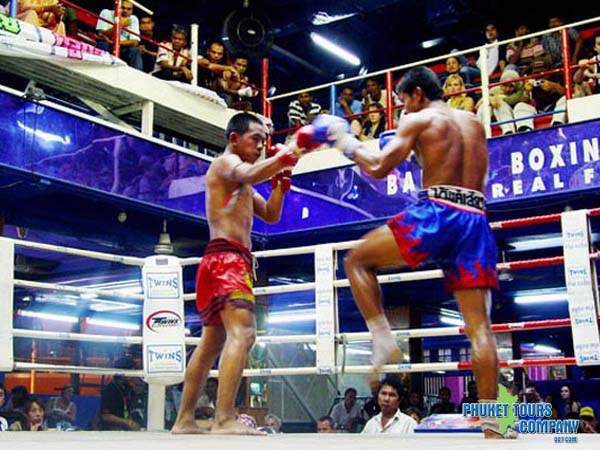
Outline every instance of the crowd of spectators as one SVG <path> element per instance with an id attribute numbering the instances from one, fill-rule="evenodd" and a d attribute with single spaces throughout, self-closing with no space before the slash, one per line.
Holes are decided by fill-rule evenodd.
<path id="1" fill-rule="evenodd" d="M 563 53 L 559 30 L 553 31 L 543 36 L 518 40 L 504 47 L 499 46 L 499 33 L 495 23 L 487 23 L 484 28 L 485 40 L 482 44 L 488 44 L 488 53 L 485 68 L 482 61 L 457 54 L 447 58 L 443 70 L 437 70 L 447 103 L 450 107 L 476 113 L 482 120 L 484 109 L 479 87 L 482 70 L 486 72 L 493 83 L 502 83 L 490 89 L 490 113 L 493 123 L 498 122 L 499 133 L 504 134 L 533 130 L 536 126 L 535 117 L 541 113 L 548 113 L 550 126 L 560 125 L 567 122 L 564 79 L 562 73 L 547 73 L 554 68 L 561 68 L 563 64 Z M 342 86 L 333 107 L 333 115 L 347 118 L 353 133 L 362 140 L 376 139 L 381 131 L 394 127 L 400 117 L 401 105 L 395 93 L 391 96 L 392 101 L 394 124 L 385 123 L 389 95 L 376 77 L 370 77 L 357 89 L 350 85 Z M 580 97 L 600 92 L 600 71 L 597 66 L 600 61 L 600 31 L 594 35 L 592 49 L 587 47 L 577 30 L 569 27 L 570 47 L 570 64 L 579 66 L 573 76 L 573 97 Z M 288 106 L 288 126 L 292 129 L 310 122 L 314 116 L 326 110 L 310 92 L 304 92 Z M 525 36 L 532 32 L 527 24 L 521 23 L 514 27 L 514 38 Z M 548 29 L 555 29 L 563 24 L 562 18 L 551 16 L 548 22 Z M 379 116 L 373 114 L 377 111 L 381 112 Z"/>
<path id="2" fill-rule="evenodd" d="M 148 400 L 147 385 L 140 379 L 116 374 L 101 390 L 98 409 L 89 424 L 78 426 L 78 400 L 74 398 L 75 389 L 71 384 L 60 387 L 60 395 L 45 399 L 29 394 L 27 387 L 20 385 L 14 386 L 8 394 L 4 386 L 0 383 L 0 431 L 42 431 L 50 429 L 71 430 L 79 429 L 135 431 L 146 429 Z M 401 377 L 389 375 L 378 383 L 371 384 L 371 397 L 362 402 L 357 399 L 357 389 L 350 387 L 345 390 L 343 398 L 332 407 L 329 413 L 318 418 L 315 431 L 321 433 L 401 434 L 414 432 L 415 427 L 430 414 L 461 414 L 463 403 L 478 403 L 477 385 L 474 380 L 468 381 L 464 395 L 459 405 L 452 401 L 452 392 L 448 386 L 442 386 L 436 396 L 426 396 L 415 390 L 408 390 Z M 600 433 L 600 427 L 594 407 L 587 401 L 579 399 L 570 384 L 562 384 L 556 391 L 557 396 L 547 395 L 542 398 L 534 383 L 528 382 L 522 390 L 508 382 L 507 387 L 512 394 L 517 396 L 519 403 L 548 403 L 552 405 L 552 415 L 544 419 L 580 419 L 579 433 Z M 196 420 L 210 424 L 214 417 L 214 408 L 217 394 L 218 380 L 210 377 L 201 395 L 196 408 Z M 270 434 L 281 433 L 284 424 L 281 418 L 271 413 L 266 414 L 262 420 L 263 426 L 259 428 L 258 424 L 261 418 L 241 413 L 238 419 Z M 165 426 L 169 428 L 178 409 L 181 396 L 181 385 L 167 387 L 165 414 Z M 133 360 L 126 358 L 119 358 L 115 364 L 116 368 L 133 369 Z M 174 413 L 169 413 L 171 407 Z"/>

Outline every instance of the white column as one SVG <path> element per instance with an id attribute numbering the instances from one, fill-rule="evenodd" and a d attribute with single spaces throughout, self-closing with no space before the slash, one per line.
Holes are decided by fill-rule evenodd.
<path id="1" fill-rule="evenodd" d="M 148 395 L 147 422 L 147 427 L 148 431 L 159 431 L 164 429 L 165 417 L 165 402 L 166 386 L 154 383 L 149 383 Z"/>
<path id="2" fill-rule="evenodd" d="M 14 245 L 11 241 L 0 238 L 0 332 L 0 372 L 12 372 L 14 365 L 13 340 L 13 302 L 14 258 Z"/>
<path id="3" fill-rule="evenodd" d="M 490 124 L 491 122 L 490 103 L 489 80 L 489 76 L 487 72 L 488 51 L 486 47 L 482 47 L 480 50 L 479 65 L 480 63 L 481 82 L 482 104 L 480 108 L 482 109 L 482 119 L 484 126 L 487 139 L 491 137 L 491 128 Z"/>
<path id="4" fill-rule="evenodd" d="M 198 84 L 198 66 L 197 62 L 198 60 L 199 28 L 199 24 L 191 24 L 191 52 L 192 62 L 191 66 L 193 77 L 192 81 L 192 85 L 197 86 Z"/>
<path id="5" fill-rule="evenodd" d="M 144 101 L 142 105 L 142 117 L 141 130 L 144 135 L 151 136 L 153 135 L 154 109 L 154 102 L 148 101 Z"/>

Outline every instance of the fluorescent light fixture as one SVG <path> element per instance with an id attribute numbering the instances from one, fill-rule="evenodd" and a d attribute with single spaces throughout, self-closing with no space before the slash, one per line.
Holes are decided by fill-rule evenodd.
<path id="1" fill-rule="evenodd" d="M 34 311 L 23 310 L 19 310 L 18 315 L 25 317 L 36 318 L 40 319 L 56 321 L 70 323 L 77 323 L 79 319 L 77 317 L 57 314 L 49 313 Z"/>
<path id="2" fill-rule="evenodd" d="M 545 345 L 541 345 L 535 344 L 533 348 L 533 351 L 537 353 L 554 354 L 558 354 L 562 353 L 562 351 L 556 348 L 549 346 Z"/>
<path id="3" fill-rule="evenodd" d="M 441 38 L 436 38 L 424 41 L 420 44 L 423 49 L 433 48 L 432 47 L 439 45 L 443 42 L 444 42 L 444 38 L 439 37 Z"/>
<path id="4" fill-rule="evenodd" d="M 515 304 L 524 305 L 529 304 L 550 303 L 567 302 L 567 292 L 548 293 L 544 293 L 536 294 L 533 292 L 525 294 L 526 293 L 515 295 L 514 300 Z"/>
<path id="5" fill-rule="evenodd" d="M 328 39 L 315 32 L 311 32 L 310 36 L 313 42 L 336 56 L 354 66 L 359 66 L 361 63 L 359 58 L 345 49 L 334 43 Z"/>
<path id="6" fill-rule="evenodd" d="M 463 320 L 457 317 L 450 317 L 442 315 L 441 317 L 440 315 L 440 322 L 444 323 L 445 324 L 457 326 L 464 326 L 465 324 Z"/>
<path id="7" fill-rule="evenodd" d="M 315 321 L 316 317 L 315 311 L 311 309 L 307 309 L 303 310 L 299 310 L 295 312 L 275 313 L 269 314 L 268 319 L 268 324 L 276 324 L 295 323 L 302 322 Z"/>
<path id="8" fill-rule="evenodd" d="M 355 13 L 329 15 L 327 12 L 321 11 L 313 14 L 312 19 L 312 25 L 319 26 L 328 24 L 355 16 L 357 14 Z"/>
<path id="9" fill-rule="evenodd" d="M 90 325 L 93 325 L 111 328 L 114 328 L 127 330 L 138 331 L 140 328 L 140 326 L 132 323 L 120 322 L 108 320 L 92 318 L 88 318 L 86 322 Z"/>

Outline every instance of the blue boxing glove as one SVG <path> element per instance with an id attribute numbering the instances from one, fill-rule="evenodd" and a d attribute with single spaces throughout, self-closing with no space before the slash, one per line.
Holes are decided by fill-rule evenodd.
<path id="1" fill-rule="evenodd" d="M 396 130 L 389 130 L 380 134 L 379 141 L 379 147 L 382 151 L 388 143 L 396 136 Z M 406 159 L 410 162 L 420 166 L 420 163 L 414 151 L 412 149 Z"/>
<path id="2" fill-rule="evenodd" d="M 381 133 L 379 137 L 379 149 L 382 151 L 387 144 L 396 134 L 396 130 L 389 130 Z"/>
<path id="3" fill-rule="evenodd" d="M 313 141 L 334 146 L 337 141 L 350 132 L 350 128 L 348 122 L 340 117 L 325 114 L 321 114 L 316 116 L 311 125 L 314 127 Z"/>

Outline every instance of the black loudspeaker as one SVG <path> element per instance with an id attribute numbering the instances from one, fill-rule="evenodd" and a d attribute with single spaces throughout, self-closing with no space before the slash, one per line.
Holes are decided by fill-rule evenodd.
<path id="1" fill-rule="evenodd" d="M 222 41 L 230 52 L 235 55 L 240 54 L 252 58 L 258 58 L 266 56 L 273 43 L 274 37 L 274 32 L 271 21 L 263 12 L 248 8 L 243 8 L 234 11 L 228 15 L 225 20 L 222 32 Z"/>

